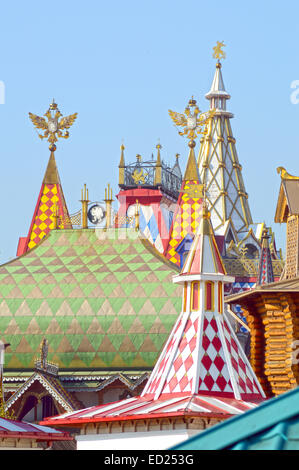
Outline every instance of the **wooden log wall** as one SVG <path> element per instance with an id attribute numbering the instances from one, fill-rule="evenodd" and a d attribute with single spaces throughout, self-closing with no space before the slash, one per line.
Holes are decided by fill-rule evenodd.
<path id="1" fill-rule="evenodd" d="M 257 293 L 252 299 L 244 301 L 241 305 L 251 331 L 251 343 L 250 362 L 267 396 L 279 395 L 299 385 L 299 293 L 288 293 L 278 292 L 268 293 Z"/>

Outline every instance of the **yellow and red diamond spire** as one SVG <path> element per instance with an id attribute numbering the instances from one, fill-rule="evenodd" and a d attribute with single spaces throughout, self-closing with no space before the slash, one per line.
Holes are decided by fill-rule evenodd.
<path id="1" fill-rule="evenodd" d="M 27 237 L 21 237 L 18 244 L 17 255 L 21 255 L 33 248 L 49 233 L 49 231 L 55 228 L 54 218 L 58 217 L 58 226 L 61 228 L 71 228 L 69 215 L 64 196 L 54 154 L 56 147 L 55 143 L 61 138 L 67 139 L 70 136 L 68 130 L 74 122 L 77 116 L 77 113 L 64 117 L 59 110 L 54 98 L 43 118 L 29 112 L 30 118 L 36 128 L 43 131 L 38 134 L 41 139 L 45 139 L 49 142 L 50 156 L 42 184 Z"/>
<path id="2" fill-rule="evenodd" d="M 178 132 L 182 136 L 186 136 L 189 140 L 188 145 L 190 149 L 186 168 L 172 224 L 170 231 L 170 236 L 167 248 L 165 252 L 166 257 L 175 264 L 182 267 L 185 255 L 191 242 L 199 224 L 201 214 L 200 210 L 203 194 L 203 186 L 200 180 L 194 152 L 196 144 L 195 140 L 199 135 L 207 133 L 208 125 L 214 114 L 213 109 L 203 114 L 199 109 L 192 95 L 184 114 L 182 114 L 169 110 L 169 113 L 176 127 L 183 128 Z"/>

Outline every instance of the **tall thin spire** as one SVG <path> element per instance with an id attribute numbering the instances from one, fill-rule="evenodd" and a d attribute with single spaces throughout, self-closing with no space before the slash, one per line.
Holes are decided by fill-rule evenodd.
<path id="1" fill-rule="evenodd" d="M 206 94 L 206 98 L 210 101 L 210 109 L 215 109 L 215 113 L 210 122 L 208 128 L 208 132 L 202 137 L 198 160 L 199 173 L 207 192 L 207 197 L 210 207 L 212 225 L 217 234 L 222 234 L 222 230 L 226 221 L 230 219 L 237 233 L 245 231 L 252 222 L 252 219 L 248 202 L 248 196 L 246 192 L 242 176 L 242 168 L 239 162 L 231 127 L 230 120 L 234 115 L 226 110 L 226 103 L 230 96 L 225 89 L 224 83 L 221 70 L 221 64 L 218 60 L 210 91 Z"/>
<path id="2" fill-rule="evenodd" d="M 119 185 L 123 185 L 125 182 L 125 164 L 124 153 L 125 147 L 123 143 L 122 143 L 120 148 L 121 152 L 120 160 L 119 165 Z"/>
<path id="3" fill-rule="evenodd" d="M 274 276 L 273 271 L 272 258 L 270 249 L 269 244 L 269 237 L 268 230 L 269 229 L 265 228 L 262 235 L 262 246 L 260 255 L 259 268 L 258 276 L 257 281 L 257 285 L 267 284 L 274 282 Z"/>
<path id="4" fill-rule="evenodd" d="M 157 157 L 155 170 L 155 174 L 154 185 L 158 185 L 162 183 L 162 166 L 160 150 L 162 147 L 160 143 L 159 142 L 156 146 L 157 150 Z"/>
<path id="5" fill-rule="evenodd" d="M 29 112 L 29 117 L 35 127 L 39 130 L 38 135 L 41 140 L 45 139 L 50 143 L 49 148 L 51 153 L 33 216 L 27 237 L 20 237 L 17 252 L 18 257 L 34 247 L 53 229 L 58 227 L 63 228 L 72 228 L 60 180 L 55 159 L 56 144 L 60 138 L 69 139 L 69 130 L 77 118 L 77 112 L 68 116 L 63 116 L 53 98 L 46 113 L 42 117 Z"/>

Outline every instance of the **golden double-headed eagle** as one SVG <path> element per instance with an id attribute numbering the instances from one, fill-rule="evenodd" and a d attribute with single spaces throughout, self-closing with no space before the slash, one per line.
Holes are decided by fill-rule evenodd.
<path id="1" fill-rule="evenodd" d="M 58 108 L 56 102 L 55 104 L 54 99 L 48 110 L 44 115 L 47 119 L 47 120 L 43 117 L 38 116 L 29 112 L 29 116 L 35 127 L 44 131 L 43 134 L 38 134 L 41 139 L 47 138 L 48 142 L 49 142 L 53 145 L 57 142 L 58 138 L 63 138 L 67 139 L 69 136 L 68 130 L 77 118 L 77 113 L 64 117 L 63 117 Z"/>
<path id="2" fill-rule="evenodd" d="M 196 105 L 196 101 L 192 97 L 189 101 L 188 105 L 185 109 L 185 113 L 183 114 L 179 113 L 169 110 L 169 114 L 175 125 L 184 128 L 178 134 L 182 136 L 186 135 L 188 139 L 193 140 L 200 134 L 206 134 L 208 131 L 207 125 L 215 113 L 214 109 L 204 113 L 202 113 Z M 193 113 L 190 108 L 194 108 Z"/>

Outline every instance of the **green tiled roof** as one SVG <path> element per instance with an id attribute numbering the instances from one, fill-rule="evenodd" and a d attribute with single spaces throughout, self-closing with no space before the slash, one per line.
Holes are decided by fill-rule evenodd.
<path id="1" fill-rule="evenodd" d="M 123 229 L 110 231 L 88 229 L 84 230 L 54 230 L 35 248 L 24 255 L 0 267 L 0 339 L 11 344 L 5 354 L 5 368 L 10 370 L 34 367 L 34 361 L 40 355 L 39 347 L 44 336 L 49 340 L 48 360 L 57 364 L 62 369 L 151 369 L 181 309 L 181 287 L 172 283 L 172 277 L 176 272 L 173 264 L 165 260 L 150 244 L 134 231 Z"/>
<path id="2" fill-rule="evenodd" d="M 298 387 L 277 397 L 268 400 L 264 402 L 257 407 L 240 415 L 223 422 L 208 429 L 174 447 L 173 450 L 280 450 L 299 450 L 299 389 Z"/>

